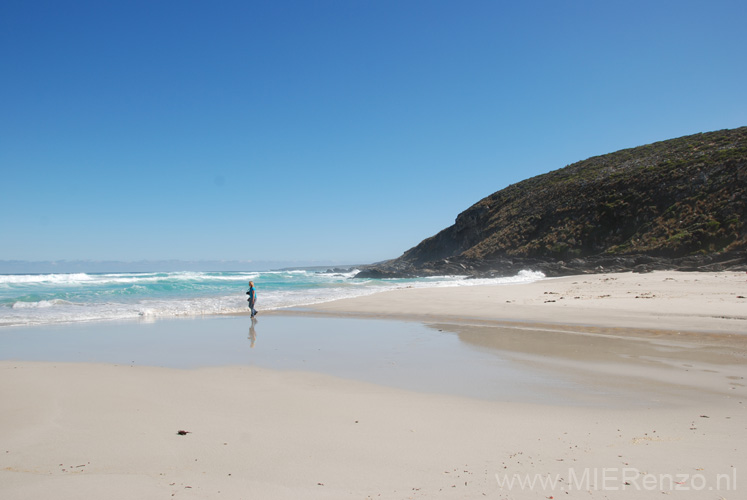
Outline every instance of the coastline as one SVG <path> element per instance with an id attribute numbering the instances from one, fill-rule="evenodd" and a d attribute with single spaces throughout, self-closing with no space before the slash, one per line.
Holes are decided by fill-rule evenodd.
<path id="1" fill-rule="evenodd" d="M 747 466 L 738 443 L 747 441 L 747 343 L 738 296 L 747 286 L 743 273 L 653 273 L 645 275 L 593 275 L 544 280 L 526 285 L 403 289 L 291 311 L 260 314 L 260 327 L 295 318 L 294 335 L 311 341 L 306 352 L 269 342 L 273 329 L 261 331 L 255 348 L 299 358 L 290 368 L 232 365 L 196 368 L 167 368 L 126 363 L 0 360 L 0 443 L 0 487 L 4 498 L 247 498 L 647 498 L 676 492 L 677 498 L 731 498 L 745 490 L 740 481 Z M 452 350 L 439 349 L 436 370 L 468 371 L 466 364 L 484 361 L 459 356 L 453 345 L 525 368 L 525 375 L 543 372 L 559 379 L 570 376 L 590 398 L 588 404 L 571 404 L 561 389 L 547 385 L 556 397 L 530 402 L 518 395 L 493 400 L 388 386 L 347 376 L 318 372 L 310 362 L 313 351 L 330 351 L 319 363 L 349 357 L 355 365 L 354 345 L 319 344 L 330 324 L 305 315 L 355 319 L 380 330 L 389 323 L 364 319 L 387 317 L 428 323 L 428 333 L 418 330 L 388 351 L 373 350 L 394 339 L 370 335 L 357 347 L 402 367 L 401 378 L 420 371 L 415 360 L 432 339 L 447 340 Z M 220 342 L 216 324 L 232 322 L 214 318 L 184 323 L 198 336 Z M 123 325 L 124 338 L 145 350 L 146 326 L 134 322 Z M 181 349 L 193 349 L 181 327 L 156 358 Z M 506 481 L 539 478 L 553 481 L 510 488 Z M 472 380 L 470 384 L 517 384 L 510 375 L 504 381 Z M 244 351 L 254 353 L 246 336 L 241 330 Z M 106 334 L 107 324 L 92 325 Z"/>

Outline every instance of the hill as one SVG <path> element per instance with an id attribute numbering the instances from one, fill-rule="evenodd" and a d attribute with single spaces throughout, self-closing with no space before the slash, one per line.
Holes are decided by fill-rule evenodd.
<path id="1" fill-rule="evenodd" d="M 368 267 L 360 277 L 415 276 L 450 273 L 479 275 L 508 273 L 525 268 L 542 270 L 551 276 L 578 272 L 667 269 L 747 269 L 747 126 L 736 129 L 704 133 L 664 141 L 590 158 L 507 187 L 481 200 L 457 216 L 454 224 L 407 251 L 399 258 Z"/>

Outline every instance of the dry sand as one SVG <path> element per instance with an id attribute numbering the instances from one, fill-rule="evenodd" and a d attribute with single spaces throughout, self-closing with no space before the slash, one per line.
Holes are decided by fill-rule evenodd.
<path id="1" fill-rule="evenodd" d="M 640 380 L 641 404 L 627 408 L 601 405 L 530 404 L 514 401 L 489 401 L 400 390 L 313 373 L 269 370 L 252 367 L 228 367 L 187 370 L 75 363 L 0 361 L 0 498 L 71 498 L 229 498 L 649 498 L 745 499 L 747 475 L 747 402 L 744 323 L 746 276 L 733 273 L 707 274 L 655 273 L 648 275 L 579 276 L 512 287 L 470 287 L 395 291 L 316 307 L 321 313 L 393 314 L 452 325 L 461 340 L 480 348 L 509 350 L 530 363 L 541 359 L 564 371 L 583 366 L 592 392 L 608 387 L 594 382 L 625 377 Z M 545 322 L 556 323 L 523 342 L 524 325 Z M 669 357 L 657 358 L 656 371 L 646 364 L 650 345 Z M 658 400 L 651 399 L 650 385 L 658 386 Z M 667 398 L 667 388 L 677 388 L 678 396 Z"/>
<path id="2" fill-rule="evenodd" d="M 551 324 L 584 325 L 617 328 L 637 328 L 674 331 L 718 332 L 747 334 L 747 273 L 704 273 L 654 272 L 649 274 L 625 273 L 574 276 L 550 279 L 519 285 L 458 286 L 443 288 L 406 288 L 367 297 L 346 299 L 314 306 L 314 311 L 434 320 L 452 320 L 459 323 L 469 320 L 482 320 L 506 322 L 516 321 Z"/>

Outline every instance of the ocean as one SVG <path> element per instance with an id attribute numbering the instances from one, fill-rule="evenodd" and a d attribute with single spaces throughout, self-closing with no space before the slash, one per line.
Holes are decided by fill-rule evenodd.
<path id="1" fill-rule="evenodd" d="M 362 296 L 401 287 L 436 287 L 526 283 L 545 278 L 541 272 L 522 271 L 515 276 L 490 279 L 468 279 L 463 276 L 446 276 L 410 279 L 353 279 L 358 271 L 335 273 L 309 269 L 296 269 L 258 272 L 161 272 L 115 273 L 27 274 L 0 275 L 0 326 L 40 325 L 96 321 L 129 320 L 151 321 L 161 318 L 232 314 L 247 312 L 246 291 L 250 280 L 254 281 L 257 292 L 257 310 L 261 311 L 305 306 L 350 297 Z"/>

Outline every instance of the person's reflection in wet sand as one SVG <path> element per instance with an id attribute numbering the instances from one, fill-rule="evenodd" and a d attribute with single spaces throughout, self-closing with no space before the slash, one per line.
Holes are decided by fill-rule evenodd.
<path id="1" fill-rule="evenodd" d="M 253 317 L 251 319 L 251 325 L 249 331 L 249 335 L 248 337 L 250 341 L 250 348 L 254 348 L 256 340 L 256 332 L 255 328 L 257 321 L 258 320 Z"/>

